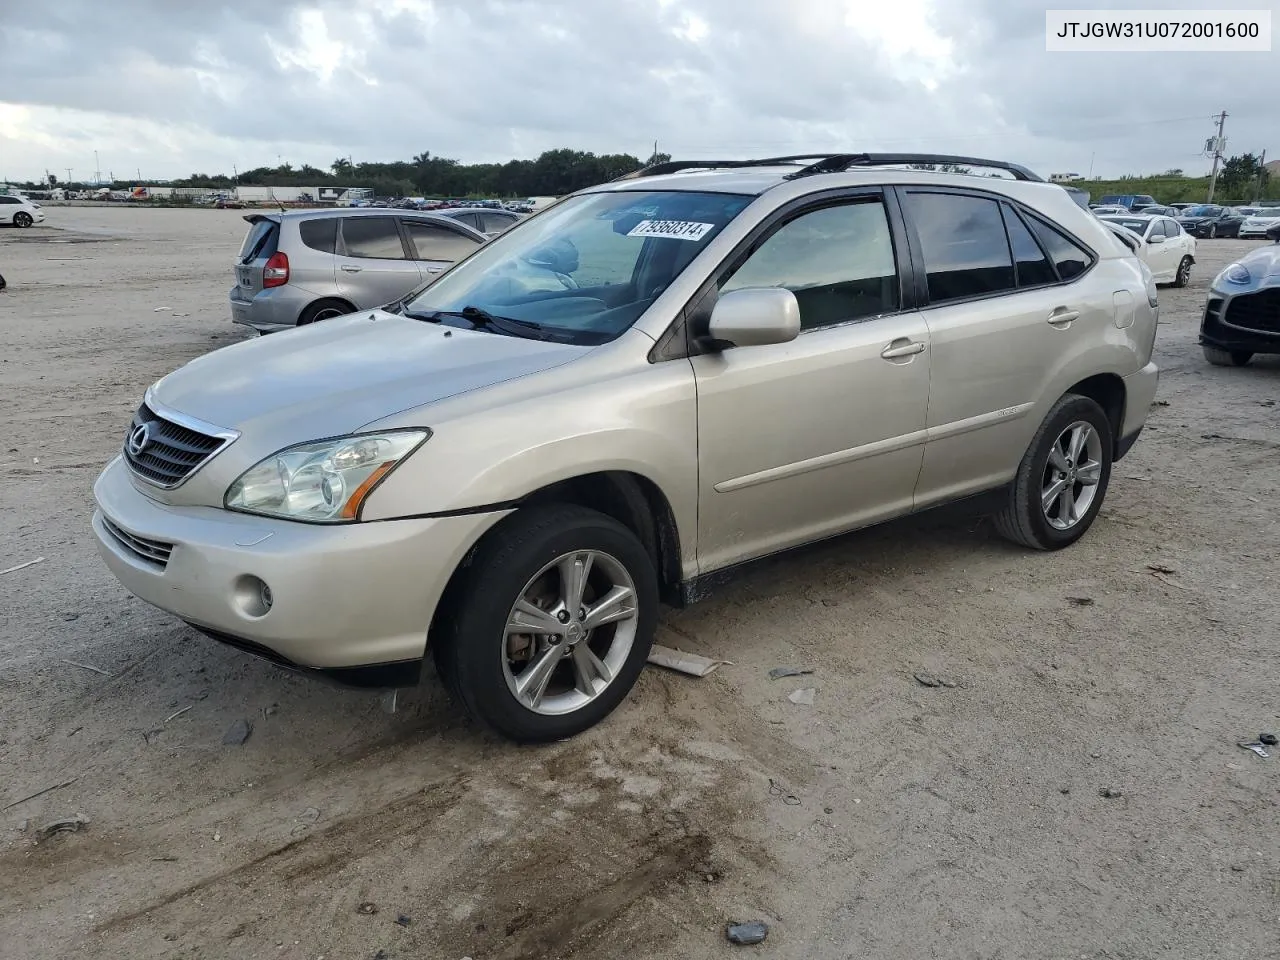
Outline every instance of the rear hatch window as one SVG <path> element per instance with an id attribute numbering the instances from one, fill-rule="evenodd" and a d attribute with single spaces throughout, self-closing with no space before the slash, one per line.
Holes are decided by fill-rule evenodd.
<path id="1" fill-rule="evenodd" d="M 276 252 L 279 232 L 279 223 L 266 217 L 258 217 L 251 221 L 239 254 L 240 263 L 246 263 L 262 257 L 269 257 Z"/>

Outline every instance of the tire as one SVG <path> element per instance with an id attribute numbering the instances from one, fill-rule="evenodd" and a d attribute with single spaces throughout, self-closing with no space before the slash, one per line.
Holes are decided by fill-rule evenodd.
<path id="1" fill-rule="evenodd" d="M 1216 224 L 1210 226 L 1207 236 L 1207 239 L 1215 239 L 1217 236 L 1217 228 Z"/>
<path id="2" fill-rule="evenodd" d="M 14 226 L 21 228 L 27 228 L 32 226 L 33 222 L 32 216 L 24 211 L 19 211 L 12 216 Z"/>
<path id="3" fill-rule="evenodd" d="M 486 536 L 469 564 L 466 578 L 448 598 L 448 612 L 432 641 L 433 658 L 442 681 L 470 715 L 512 741 L 531 743 L 559 740 L 578 734 L 606 718 L 628 694 L 646 663 L 657 624 L 658 584 L 653 560 L 633 532 L 608 516 L 576 505 L 553 504 L 520 510 Z M 582 633 L 580 615 L 563 624 L 565 592 L 573 592 L 559 565 L 589 555 L 593 558 L 581 607 L 589 612 L 603 594 L 612 593 L 628 578 L 633 589 L 629 615 Z M 550 665 L 538 704 L 519 699 L 515 687 L 530 676 L 542 656 Z M 508 621 L 516 619 L 535 626 L 564 627 L 560 637 L 551 632 L 507 634 Z M 608 670 L 609 680 L 597 672 L 586 682 L 578 656 L 582 649 Z M 524 609 L 537 616 L 516 610 L 516 602 L 530 598 Z M 601 688 L 588 696 L 582 686 Z"/>
<path id="4" fill-rule="evenodd" d="M 311 304 L 300 314 L 296 325 L 300 326 L 355 312 L 357 309 L 344 301 L 333 299 L 318 300 Z"/>
<path id="5" fill-rule="evenodd" d="M 1173 285 L 1180 288 L 1184 288 L 1188 285 L 1191 268 L 1193 263 L 1192 258 L 1188 256 L 1184 256 L 1181 261 L 1178 268 Z"/>
<path id="6" fill-rule="evenodd" d="M 1207 345 L 1202 346 L 1205 359 L 1211 364 L 1217 366 L 1230 366 L 1241 367 L 1247 365 L 1253 357 L 1253 353 L 1248 351 L 1230 351 Z"/>
<path id="7" fill-rule="evenodd" d="M 1074 543 L 1087 532 L 1101 507 L 1109 484 L 1114 448 L 1112 427 L 1103 409 L 1091 398 L 1067 393 L 1055 403 L 1033 439 L 1018 469 L 1004 508 L 994 518 L 999 534 L 1016 543 L 1037 550 L 1057 550 Z M 1056 446 L 1060 463 L 1068 463 L 1070 484 L 1071 498 L 1076 507 L 1090 490 L 1089 500 L 1066 527 L 1058 526 L 1071 518 L 1062 514 L 1066 504 L 1063 493 L 1051 502 L 1051 511 L 1042 506 L 1042 496 L 1051 483 L 1057 485 L 1061 471 L 1049 461 Z M 1093 437 L 1085 444 L 1086 468 L 1081 470 L 1079 458 L 1067 461 L 1068 445 L 1059 445 L 1065 435 L 1069 439 L 1081 428 L 1088 428 Z M 1085 477 L 1095 479 L 1092 484 Z"/>

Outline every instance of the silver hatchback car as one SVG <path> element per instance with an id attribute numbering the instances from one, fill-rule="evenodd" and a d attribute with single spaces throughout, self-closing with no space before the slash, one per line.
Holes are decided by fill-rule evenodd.
<path id="1" fill-rule="evenodd" d="M 413 685 L 428 655 L 462 705 L 506 736 L 531 741 L 565 738 L 602 719 L 625 698 L 648 660 L 661 602 L 690 603 L 738 564 L 968 496 L 995 493 L 997 530 L 1030 549 L 1059 550 L 1084 536 L 1104 503 L 1112 467 L 1138 440 L 1157 388 L 1157 289 L 1147 265 L 1066 191 L 1013 164 L 922 155 L 851 155 L 730 162 L 673 162 L 570 196 L 487 243 L 471 257 L 395 305 L 212 351 L 148 388 L 115 458 L 96 482 L 93 526 L 104 561 L 129 590 L 221 641 L 291 667 L 365 685 Z M 996 178 L 900 168 L 920 161 L 992 166 L 1011 176 Z"/>
<path id="2" fill-rule="evenodd" d="M 393 302 L 471 253 L 486 241 L 486 235 L 463 222 L 431 213 L 373 209 L 332 209 L 250 214 L 244 218 L 250 224 L 235 265 L 236 284 L 229 293 L 233 321 L 266 334 Z"/>

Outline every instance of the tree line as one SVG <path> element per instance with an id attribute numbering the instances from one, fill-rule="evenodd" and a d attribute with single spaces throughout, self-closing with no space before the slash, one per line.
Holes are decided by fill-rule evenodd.
<path id="1" fill-rule="evenodd" d="M 614 179 L 649 164 L 670 160 L 669 154 L 655 154 L 645 161 L 628 154 L 598 154 L 564 148 L 544 152 L 535 159 L 469 164 L 424 152 L 407 161 L 353 163 L 349 158 L 336 158 L 327 171 L 305 164 L 296 168 L 289 164 L 251 169 L 235 175 L 196 173 L 182 181 L 174 181 L 175 186 L 229 188 L 238 185 L 365 187 L 373 190 L 377 196 L 499 197 L 558 196 Z"/>

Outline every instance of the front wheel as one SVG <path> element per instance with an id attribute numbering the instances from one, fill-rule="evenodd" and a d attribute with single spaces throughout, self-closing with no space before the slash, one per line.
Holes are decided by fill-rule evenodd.
<path id="1" fill-rule="evenodd" d="M 1101 507 L 1109 483 L 1114 445 L 1111 425 L 1100 405 L 1090 398 L 1069 393 L 1058 400 L 1042 424 L 1022 460 L 1003 510 L 995 517 L 997 529 L 1006 538 L 1033 549 L 1056 550 L 1072 544 L 1087 532 Z"/>
<path id="2" fill-rule="evenodd" d="M 19 211 L 13 215 L 13 224 L 18 227 L 25 228 L 32 226 L 33 222 L 31 215 L 23 211 Z"/>
<path id="3" fill-rule="evenodd" d="M 1204 357 L 1211 364 L 1217 366 L 1234 366 L 1239 367 L 1247 365 L 1252 358 L 1253 353 L 1248 351 L 1230 351 L 1207 345 L 1202 346 Z"/>
<path id="4" fill-rule="evenodd" d="M 1217 236 L 1217 228 L 1216 224 L 1210 226 L 1207 236 L 1208 239 L 1215 239 Z"/>
<path id="5" fill-rule="evenodd" d="M 449 615 L 434 640 L 433 655 L 442 680 L 469 713 L 506 737 L 519 742 L 545 742 L 573 736 L 604 719 L 626 697 L 647 661 L 657 623 L 658 587 L 653 560 L 633 532 L 610 517 L 576 505 L 549 505 L 520 511 L 493 529 L 469 563 L 470 575 L 449 602 Z"/>
<path id="6" fill-rule="evenodd" d="M 1182 288 L 1188 285 L 1193 260 L 1188 256 L 1184 256 L 1180 263 L 1175 277 L 1174 286 Z"/>

